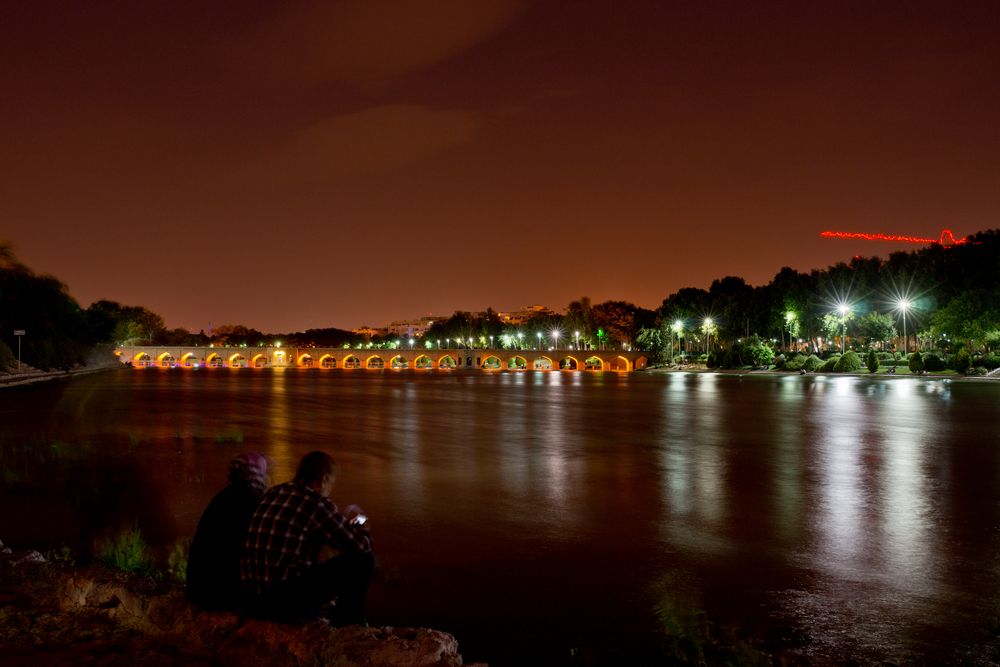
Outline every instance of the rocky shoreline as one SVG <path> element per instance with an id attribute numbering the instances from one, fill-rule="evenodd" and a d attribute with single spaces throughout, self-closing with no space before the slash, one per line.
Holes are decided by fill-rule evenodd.
<path id="1" fill-rule="evenodd" d="M 333 628 L 321 622 L 295 626 L 247 618 L 236 613 L 203 611 L 189 603 L 178 586 L 97 566 L 78 567 L 70 563 L 50 560 L 37 551 L 13 552 L 0 544 L 0 638 L 4 666 L 79 665 L 131 665 L 141 662 L 147 667 L 163 665 L 218 665 L 235 664 L 265 667 L 460 667 L 464 664 L 455 638 L 450 634 L 426 628 L 360 627 Z"/>

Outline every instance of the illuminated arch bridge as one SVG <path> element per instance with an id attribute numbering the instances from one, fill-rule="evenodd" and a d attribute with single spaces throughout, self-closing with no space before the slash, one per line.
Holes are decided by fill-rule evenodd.
<path id="1" fill-rule="evenodd" d="M 137 368 L 246 369 L 285 367 L 356 370 L 447 370 L 519 371 L 526 370 L 604 371 L 627 372 L 645 368 L 649 360 L 644 352 L 560 349 L 550 350 L 515 350 L 459 348 L 451 349 L 368 349 L 326 348 L 157 346 L 123 346 L 114 351 L 121 362 Z"/>

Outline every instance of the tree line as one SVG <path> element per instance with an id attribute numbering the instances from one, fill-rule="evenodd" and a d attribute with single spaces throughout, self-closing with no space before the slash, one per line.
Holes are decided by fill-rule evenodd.
<path id="1" fill-rule="evenodd" d="M 948 354 L 996 351 L 1000 344 L 1000 231 L 990 230 L 973 235 L 963 244 L 946 247 L 936 244 L 915 251 L 891 253 L 888 258 L 862 257 L 805 273 L 784 266 L 767 285 L 752 286 L 740 277 L 728 276 L 713 281 L 707 290 L 688 286 L 668 295 L 655 311 L 616 299 L 595 304 L 585 296 L 568 304 L 564 313 L 544 313 L 516 325 L 505 321 L 491 308 L 480 314 L 458 311 L 446 320 L 434 323 L 419 341 L 419 346 L 464 345 L 515 348 L 550 347 L 592 349 L 641 349 L 649 352 L 654 363 L 664 363 L 679 355 L 702 355 L 719 360 L 728 352 L 758 362 L 769 356 L 794 351 L 822 353 L 848 349 L 889 351 L 938 350 Z M 64 368 L 84 363 L 95 348 L 104 345 L 267 345 L 279 340 L 288 346 L 336 347 L 362 344 L 388 348 L 399 343 L 395 335 L 364 339 L 349 331 L 333 328 L 271 334 L 242 325 L 222 325 L 207 333 L 167 328 L 162 317 L 146 308 L 100 300 L 83 309 L 69 294 L 65 285 L 52 276 L 35 274 L 17 259 L 10 244 L 0 241 L 0 368 L 15 365 L 16 329 L 31 330 L 21 339 L 23 362 L 39 368 Z"/>

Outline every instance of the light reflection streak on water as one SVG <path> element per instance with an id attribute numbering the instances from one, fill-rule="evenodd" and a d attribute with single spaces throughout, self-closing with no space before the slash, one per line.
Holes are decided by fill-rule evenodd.
<path id="1" fill-rule="evenodd" d="M 665 515 L 670 518 L 660 524 L 665 540 L 675 548 L 700 550 L 718 553 L 729 548 L 730 544 L 721 534 L 727 513 L 725 438 L 719 430 L 720 414 L 728 407 L 717 400 L 716 376 L 712 374 L 673 374 L 665 391 L 663 410 L 666 423 L 663 462 L 665 481 L 663 486 Z"/>
<path id="2" fill-rule="evenodd" d="M 292 417 L 286 387 L 288 369 L 278 368 L 271 375 L 269 392 L 270 400 L 267 411 L 269 431 L 267 453 L 272 463 L 270 475 L 272 481 L 284 481 L 293 478 L 297 463 L 292 449 L 291 434 Z"/>
<path id="3" fill-rule="evenodd" d="M 799 536 L 799 523 L 802 515 L 804 502 L 803 492 L 805 459 L 804 454 L 806 436 L 803 411 L 804 402 L 801 378 L 792 376 L 781 378 L 778 392 L 779 398 L 779 408 L 777 418 L 773 420 L 775 457 L 773 465 L 774 483 L 773 507 L 778 517 L 776 529 L 783 542 L 789 543 Z"/>
<path id="4" fill-rule="evenodd" d="M 826 381 L 822 394 L 832 394 L 827 400 L 812 406 L 813 422 L 817 424 L 816 452 L 820 485 L 818 492 L 820 497 L 813 523 L 817 536 L 819 557 L 824 560 L 828 569 L 848 573 L 857 566 L 857 559 L 864 554 L 864 536 L 861 524 L 865 501 L 861 482 L 865 474 L 860 459 L 860 449 L 862 445 L 862 426 L 867 416 L 862 408 L 860 397 L 852 390 L 854 378 L 834 378 Z"/>

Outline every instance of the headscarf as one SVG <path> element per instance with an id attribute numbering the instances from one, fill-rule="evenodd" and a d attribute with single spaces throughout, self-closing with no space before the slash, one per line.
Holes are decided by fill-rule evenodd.
<path id="1" fill-rule="evenodd" d="M 257 496 L 261 496 L 266 489 L 268 480 L 267 473 L 268 466 L 266 458 L 257 452 L 239 454 L 231 461 L 229 471 L 229 481 L 233 484 L 239 484 L 247 487 Z"/>

